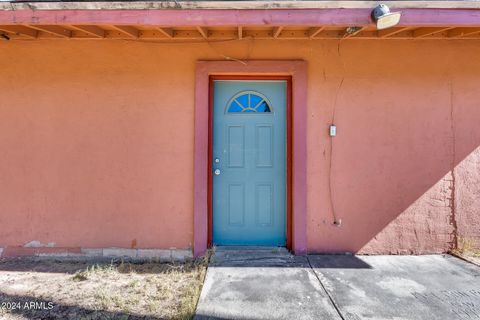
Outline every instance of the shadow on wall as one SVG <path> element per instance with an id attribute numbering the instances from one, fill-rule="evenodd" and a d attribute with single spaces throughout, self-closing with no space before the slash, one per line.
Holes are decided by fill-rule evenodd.
<path id="1" fill-rule="evenodd" d="M 334 213 L 337 219 L 343 219 L 341 227 L 326 228 L 315 251 L 324 252 L 345 251 L 370 254 L 381 253 L 425 253 L 444 252 L 456 248 L 458 239 L 464 237 L 473 237 L 480 247 L 480 223 L 478 218 L 480 210 L 480 189 L 477 185 L 480 181 L 480 109 L 478 105 L 478 79 L 452 79 L 436 77 L 406 77 L 393 80 L 383 79 L 379 83 L 372 79 L 345 80 L 342 90 L 348 92 L 338 99 L 335 123 L 338 128 L 338 134 L 333 140 L 331 175 L 331 185 Z"/>

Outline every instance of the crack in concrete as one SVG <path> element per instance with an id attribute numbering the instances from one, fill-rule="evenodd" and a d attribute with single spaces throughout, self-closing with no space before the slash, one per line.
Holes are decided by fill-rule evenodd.
<path id="1" fill-rule="evenodd" d="M 307 260 L 310 267 L 310 268 L 314 274 L 324 291 L 325 292 L 340 318 L 343 320 L 345 320 L 345 318 L 341 312 L 338 305 L 337 304 L 326 288 L 316 272 L 315 271 L 312 265 L 308 256 L 307 255 Z"/>

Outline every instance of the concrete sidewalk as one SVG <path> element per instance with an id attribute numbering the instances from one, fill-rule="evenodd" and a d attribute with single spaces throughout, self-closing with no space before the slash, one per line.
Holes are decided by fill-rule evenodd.
<path id="1" fill-rule="evenodd" d="M 480 319 L 480 268 L 461 260 L 447 255 L 411 256 L 362 256 L 340 255 L 314 255 L 306 257 L 292 256 L 283 248 L 233 248 L 218 248 L 212 258 L 198 305 L 195 319 L 319 319 L 346 320 L 369 319 L 416 319 L 420 320 L 441 319 Z"/>

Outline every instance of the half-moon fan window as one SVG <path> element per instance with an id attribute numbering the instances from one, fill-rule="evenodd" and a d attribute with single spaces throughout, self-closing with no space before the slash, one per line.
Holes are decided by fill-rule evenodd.
<path id="1" fill-rule="evenodd" d="M 240 113 L 244 112 L 255 113 L 270 113 L 272 109 L 269 102 L 266 97 L 257 92 L 253 91 L 244 91 L 234 96 L 230 101 L 227 107 L 227 113 Z"/>

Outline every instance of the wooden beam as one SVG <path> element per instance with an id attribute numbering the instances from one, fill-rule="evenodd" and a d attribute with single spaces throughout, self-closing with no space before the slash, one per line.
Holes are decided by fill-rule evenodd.
<path id="1" fill-rule="evenodd" d="M 396 28 L 390 28 L 382 30 L 378 30 L 377 33 L 378 37 L 381 38 L 386 38 L 401 32 L 406 31 L 410 28 L 408 27 L 400 27 Z"/>
<path id="2" fill-rule="evenodd" d="M 207 1 L 203 0 L 195 1 L 186 1 L 182 0 L 176 1 L 120 1 L 96 1 L 92 2 L 88 1 L 56 2 L 0 2 L 0 10 L 98 10 L 165 10 L 182 8 L 182 10 L 209 9 L 257 9 L 261 10 L 270 9 L 333 9 L 337 8 L 350 9 L 372 9 L 372 1 L 308 1 L 301 0 L 295 1 L 276 1 L 272 0 L 252 1 L 227 1 L 223 0 L 219 1 Z M 479 1 L 464 0 L 420 0 L 394 1 L 389 0 L 381 2 L 387 5 L 391 9 L 413 9 L 417 8 L 424 9 L 480 9 L 480 5 Z"/>
<path id="3" fill-rule="evenodd" d="M 208 30 L 202 27 L 198 26 L 196 27 L 198 32 L 201 34 L 204 39 L 207 39 L 208 37 Z"/>
<path id="4" fill-rule="evenodd" d="M 157 27 L 159 28 L 155 28 L 168 38 L 173 38 L 174 36 L 174 32 L 172 28 L 163 28 Z"/>
<path id="5" fill-rule="evenodd" d="M 309 33 L 305 30 L 285 30 L 279 35 L 278 39 L 284 39 L 301 40 L 305 40 L 309 39 L 308 34 Z"/>
<path id="6" fill-rule="evenodd" d="M 270 30 L 256 30 L 248 29 L 243 32 L 245 38 L 249 38 L 260 39 L 264 40 L 265 39 L 271 40 L 272 38 L 272 31 Z"/>
<path id="7" fill-rule="evenodd" d="M 69 25 L 69 27 L 82 32 L 87 33 L 87 34 L 97 38 L 105 38 L 105 30 L 97 26 L 83 25 Z"/>
<path id="8" fill-rule="evenodd" d="M 235 28 L 231 30 L 209 30 L 208 33 L 208 40 L 234 40 L 238 39 L 238 32 Z"/>
<path id="9" fill-rule="evenodd" d="M 313 27 L 315 28 L 310 28 L 308 31 L 308 37 L 311 39 L 315 38 L 319 33 L 325 29 L 325 27 Z"/>
<path id="10" fill-rule="evenodd" d="M 155 29 L 156 30 L 143 30 L 139 31 L 139 35 L 138 39 L 153 40 L 161 41 L 184 40 L 201 40 L 204 38 L 195 30 L 174 30 L 174 38 L 169 38 L 162 35 L 159 31 Z M 126 35 L 124 35 L 112 30 L 108 30 L 106 34 L 106 38 L 113 39 L 124 39 Z"/>
<path id="11" fill-rule="evenodd" d="M 61 26 L 53 25 L 28 25 L 29 28 L 31 28 L 57 36 L 64 38 L 70 38 L 72 34 L 72 31 Z"/>
<path id="12" fill-rule="evenodd" d="M 432 27 L 428 28 L 420 28 L 413 31 L 413 37 L 416 38 L 421 38 L 425 37 L 438 33 L 446 31 L 452 29 L 452 27 L 439 27 L 441 28 L 435 27 Z"/>
<path id="13" fill-rule="evenodd" d="M 0 27 L 0 31 L 6 32 L 8 33 L 12 33 L 34 39 L 37 38 L 38 32 L 37 30 L 23 26 L 15 26 L 11 25 L 5 26 L 6 25 L 1 25 Z"/>
<path id="14" fill-rule="evenodd" d="M 241 40 L 243 37 L 243 28 L 242 26 L 238 26 L 237 30 L 238 38 L 239 39 Z"/>
<path id="15" fill-rule="evenodd" d="M 284 27 L 282 26 L 277 26 L 279 27 L 274 27 L 272 33 L 273 38 L 278 38 L 278 37 L 281 33 Z"/>
<path id="16" fill-rule="evenodd" d="M 148 30 L 140 31 L 138 39 L 153 40 L 161 42 L 189 40 L 194 40 L 199 41 L 204 39 L 197 30 L 176 29 L 174 39 L 167 38 L 161 35 L 155 30 Z M 232 29 L 230 30 L 209 30 L 209 41 L 238 40 L 238 29 Z M 257 30 L 243 28 L 243 39 L 252 38 L 259 40 L 272 40 L 272 31 L 267 29 Z M 276 41 L 289 40 L 304 40 L 308 39 L 307 30 L 284 30 L 279 36 Z M 319 39 L 323 40 L 330 39 L 338 40 L 342 38 L 344 31 L 336 29 L 330 29 L 326 28 L 311 41 Z M 373 40 L 378 38 L 376 30 L 365 30 L 355 36 L 348 39 L 348 41 L 353 41 L 363 39 Z M 464 38 L 448 38 L 441 34 L 431 36 L 426 39 L 480 39 L 480 35 L 473 34 Z M 387 39 L 413 39 L 413 32 L 412 30 L 399 33 Z M 107 30 L 105 38 L 112 39 L 125 39 L 126 36 L 114 30 Z M 99 39 L 89 36 L 78 36 L 74 34 L 71 39 Z M 48 37 L 48 34 L 40 33 L 38 39 Z"/>
<path id="17" fill-rule="evenodd" d="M 456 28 L 447 32 L 447 37 L 452 38 L 454 38 L 463 37 L 480 33 L 480 28 Z"/>
<path id="18" fill-rule="evenodd" d="M 137 39 L 139 36 L 139 30 L 135 28 L 130 26 L 112 25 L 113 28 L 121 32 L 131 38 Z"/>
<path id="19" fill-rule="evenodd" d="M 31 10 L 0 10 L 0 25 L 17 24 L 29 25 L 33 24 L 37 25 L 113 25 L 132 26 L 136 25 L 151 26 L 187 27 L 200 25 L 207 27 L 241 25 L 245 27 L 254 26 L 286 26 L 290 25 L 299 27 L 322 26 L 338 27 L 351 25 L 356 26 L 366 26 L 371 25 L 370 10 L 362 9 L 340 9 L 337 4 L 337 9 L 310 9 L 306 10 L 290 9 L 279 10 L 275 9 L 251 10 L 247 14 L 241 10 L 230 9 L 218 10 L 149 10 L 147 15 L 145 10 Z M 477 10 L 459 9 L 454 10 L 448 9 L 402 9 L 402 18 L 399 26 L 424 27 L 441 27 L 446 25 L 454 27 L 479 27 L 480 23 Z"/>

